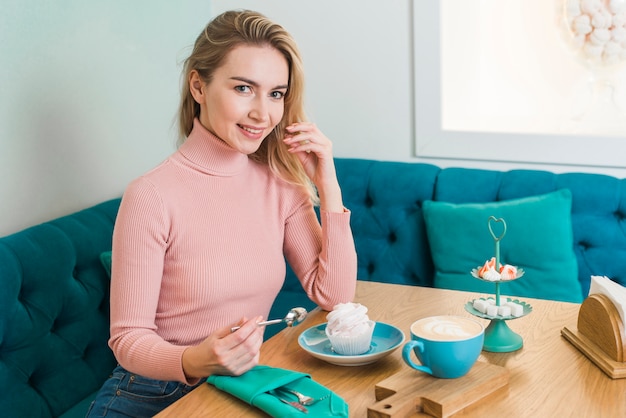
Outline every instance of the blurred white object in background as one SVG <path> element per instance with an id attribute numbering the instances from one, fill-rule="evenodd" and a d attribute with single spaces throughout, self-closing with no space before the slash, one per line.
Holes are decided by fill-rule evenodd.
<path id="1" fill-rule="evenodd" d="M 589 69 L 589 78 L 574 93 L 572 99 L 570 129 L 585 131 L 590 126 L 600 127 L 598 133 L 603 134 L 622 134 L 626 125 L 626 114 L 624 103 L 618 103 L 618 89 L 624 87 L 616 84 L 616 74 L 624 69 L 626 58 L 626 0 L 557 0 L 562 11 L 560 23 L 564 28 L 564 39 L 578 61 Z"/>

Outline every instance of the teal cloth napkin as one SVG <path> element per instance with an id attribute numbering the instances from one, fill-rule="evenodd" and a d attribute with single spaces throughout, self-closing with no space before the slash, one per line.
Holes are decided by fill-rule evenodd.
<path id="1" fill-rule="evenodd" d="M 240 376 L 229 376 L 213 375 L 207 378 L 207 382 L 224 391 L 229 393 L 250 404 L 262 410 L 273 417 L 348 417 L 348 405 L 344 400 L 329 389 L 316 382 L 307 374 L 290 370 L 259 365 Z M 295 390 L 299 392 L 320 400 L 312 405 L 306 406 L 308 414 L 300 411 L 295 408 L 280 401 L 274 393 L 274 390 L 281 387 Z M 280 397 L 290 401 L 297 401 L 297 397 L 291 394 L 280 392 Z"/>

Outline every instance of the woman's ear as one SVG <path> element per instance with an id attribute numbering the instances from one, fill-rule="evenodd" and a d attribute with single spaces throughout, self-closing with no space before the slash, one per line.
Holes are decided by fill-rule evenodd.
<path id="1" fill-rule="evenodd" d="M 191 70 L 189 77 L 189 85 L 190 91 L 194 99 L 197 103 L 202 104 L 205 102 L 205 95 L 204 88 L 205 84 L 200 77 L 197 70 Z"/>

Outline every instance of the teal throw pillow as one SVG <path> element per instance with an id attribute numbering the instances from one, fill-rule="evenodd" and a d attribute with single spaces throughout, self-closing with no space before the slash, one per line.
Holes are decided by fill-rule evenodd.
<path id="1" fill-rule="evenodd" d="M 111 251 L 107 251 L 100 254 L 100 258 L 101 262 L 109 277 L 110 279 L 111 275 L 111 267 L 112 253 Z"/>
<path id="2" fill-rule="evenodd" d="M 506 295 L 574 302 L 582 302 L 582 292 L 578 277 L 577 261 L 573 249 L 573 234 L 571 222 L 571 192 L 566 188 L 551 193 L 524 198 L 485 203 L 456 204 L 433 201 L 424 202 L 423 211 L 431 252 L 435 267 L 434 287 L 486 293 L 495 293 L 495 284 L 474 278 L 470 272 L 495 256 L 495 243 L 488 227 L 488 217 L 504 218 L 507 227 L 506 233 L 500 242 L 500 262 L 523 268 L 525 275 L 516 280 L 501 283 L 501 294 Z M 493 230 L 497 237 L 502 231 L 501 225 L 492 222 Z"/>

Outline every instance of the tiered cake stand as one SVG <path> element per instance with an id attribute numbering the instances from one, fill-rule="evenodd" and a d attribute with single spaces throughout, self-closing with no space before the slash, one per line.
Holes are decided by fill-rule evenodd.
<path id="1" fill-rule="evenodd" d="M 523 345 L 523 340 L 521 336 L 510 329 L 505 321 L 507 321 L 523 317 L 532 311 L 531 305 L 519 300 L 512 300 L 512 302 L 522 306 L 523 310 L 522 314 L 517 316 L 509 315 L 510 316 L 489 315 L 474 308 L 474 301 L 470 301 L 466 303 L 465 308 L 471 314 L 478 317 L 491 320 L 491 322 L 485 330 L 485 336 L 483 350 L 491 352 L 509 352 L 519 350 Z M 495 244 L 495 264 L 496 270 L 500 271 L 500 242 L 506 233 L 506 222 L 501 218 L 490 216 L 488 220 L 488 229 L 494 240 Z M 495 287 L 495 306 L 501 307 L 501 301 L 500 286 L 502 282 L 508 282 L 519 279 L 525 272 L 519 268 L 515 279 L 505 280 L 488 280 L 479 276 L 478 270 L 480 267 L 471 271 L 471 275 L 475 278 L 487 282 L 494 283 Z M 502 224 L 502 231 L 500 235 L 495 235 L 492 225 Z"/>

